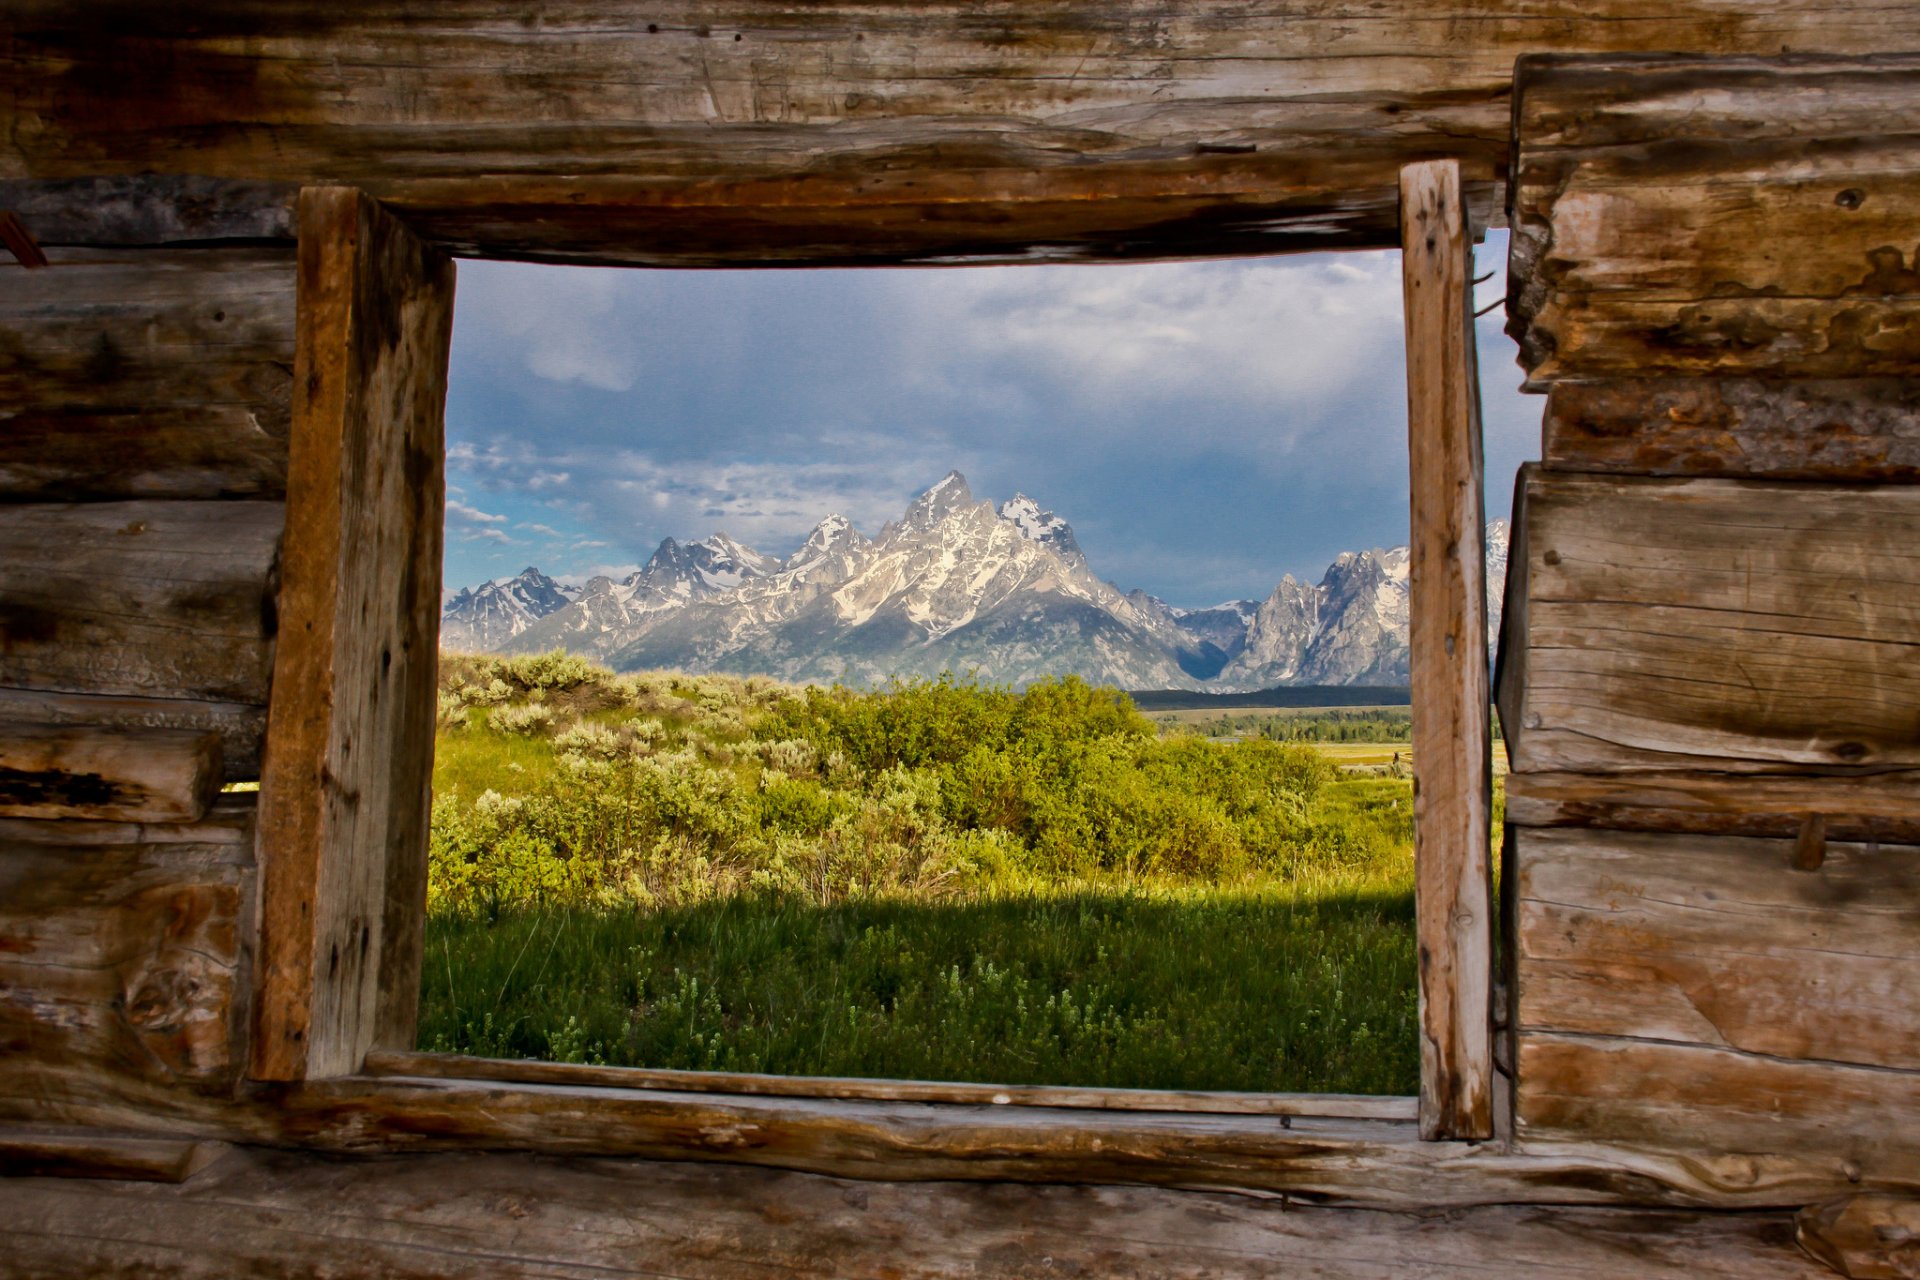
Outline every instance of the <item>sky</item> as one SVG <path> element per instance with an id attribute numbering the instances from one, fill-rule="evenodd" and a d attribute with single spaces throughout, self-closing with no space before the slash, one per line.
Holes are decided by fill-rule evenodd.
<path id="1" fill-rule="evenodd" d="M 535 566 L 558 578 L 631 572 L 667 535 L 686 542 L 722 530 L 765 553 L 786 556 L 826 514 L 843 513 L 869 535 L 952 469 L 996 504 L 1021 491 L 1069 521 L 1096 574 L 1187 608 L 1268 594 L 1284 573 L 1316 582 L 1338 552 L 1406 542 L 1408 481 L 1399 252 L 1375 251 L 1189 263 L 904 269 L 680 271 L 599 269 L 472 261 L 459 262 L 449 395 L 446 583 L 451 590 Z M 1537 455 L 1542 399 L 1517 392 L 1521 376 L 1498 306 L 1478 324 L 1490 517 L 1505 515 L 1518 462 Z M 1497 230 L 1477 249 L 1480 306 L 1500 297 L 1507 237 Z"/>

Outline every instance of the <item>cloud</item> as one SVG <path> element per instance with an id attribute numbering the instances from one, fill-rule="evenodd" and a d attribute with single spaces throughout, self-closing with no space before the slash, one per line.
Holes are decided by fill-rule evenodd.
<path id="1" fill-rule="evenodd" d="M 516 541 L 497 528 L 481 528 L 483 529 L 468 530 L 460 535 L 463 540 L 470 542 L 485 540 L 496 541 L 505 545 L 519 545 Z"/>
<path id="2" fill-rule="evenodd" d="M 488 349 L 494 358 L 515 363 L 536 378 L 553 383 L 575 383 L 600 390 L 624 392 L 633 388 L 639 368 L 629 336 L 617 322 L 615 307 L 622 289 L 618 276 L 607 271 L 543 267 L 530 264 L 502 263 L 483 271 L 463 272 L 459 316 L 474 340 Z"/>
<path id="3" fill-rule="evenodd" d="M 552 538 L 561 538 L 567 536 L 560 531 L 544 524 L 536 523 L 520 523 L 515 526 L 516 530 L 540 534 Z"/>
<path id="4" fill-rule="evenodd" d="M 489 524 L 507 523 L 509 517 L 480 510 L 460 501 L 450 499 L 447 503 L 447 515 L 451 518 L 464 521 Z"/>

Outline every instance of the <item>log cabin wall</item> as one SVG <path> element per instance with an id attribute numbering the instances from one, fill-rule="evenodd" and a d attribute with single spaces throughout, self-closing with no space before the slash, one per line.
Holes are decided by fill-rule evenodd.
<path id="1" fill-rule="evenodd" d="M 1520 480 L 1499 697 L 1512 763 L 1508 792 L 1516 1129 L 1522 1144 L 1552 1137 L 1794 1159 L 1850 1180 L 1920 1181 L 1920 243 L 1920 59 L 1524 60 L 1517 77 L 1510 323 L 1534 388 L 1548 393 L 1542 462 Z"/>
<path id="2" fill-rule="evenodd" d="M 128 1117 L 204 1110 L 231 1093 L 246 1062 L 244 1030 L 254 932 L 253 796 L 220 788 L 259 779 L 277 621 L 277 569 L 285 513 L 295 308 L 294 247 L 255 217 L 246 242 L 205 244 L 227 230 L 186 192 L 130 187 L 75 235 L 43 217 L 45 267 L 0 257 L 0 1117 L 125 1125 Z"/>
<path id="3" fill-rule="evenodd" d="M 1920 48 L 1920 8 L 1825 0 L 1482 4 L 785 5 L 672 0 L 647 18 L 591 3 L 507 11 L 496 4 L 275 6 L 220 0 L 178 17 L 113 3 L 19 3 L 0 16 L 0 204 L 44 245 L 49 267 L 0 266 L 0 1120 L 40 1128 L 0 1134 L 0 1168 L 184 1178 L 201 1159 L 175 1136 L 407 1157 L 354 1166 L 299 1151 L 230 1153 L 218 1176 L 180 1191 L 0 1181 L 0 1243 L 33 1274 L 308 1274 L 307 1225 L 372 1273 L 632 1271 L 635 1200 L 655 1205 L 675 1268 L 845 1275 L 892 1267 L 929 1220 L 965 1223 L 905 1274 L 990 1273 L 1059 1250 L 1094 1274 L 1177 1274 L 1198 1219 L 1246 1244 L 1219 1274 L 1261 1274 L 1281 1254 L 1331 1277 L 1449 1258 L 1482 1274 L 1804 1275 L 1780 1211 L 1862 1186 L 1920 1188 L 1920 925 L 1914 654 L 1920 443 L 1912 59 L 1879 51 Z M 1690 48 L 1717 58 L 1525 62 L 1513 127 L 1513 318 L 1548 415 L 1544 462 L 1524 481 L 1500 684 L 1509 743 L 1511 1133 L 1485 1144 L 1421 1143 L 1396 1119 L 1145 1114 L 724 1095 L 442 1076 L 360 1051 L 406 1037 L 356 982 L 313 1005 L 336 1030 L 319 1066 L 271 1040 L 304 1029 L 278 1004 L 257 1023 L 262 872 L 297 871 L 335 911 L 299 948 L 404 917 L 375 879 L 257 846 L 253 802 L 218 787 L 260 777 L 268 712 L 291 715 L 280 635 L 302 188 L 346 183 L 379 199 L 331 197 L 387 242 L 489 256 L 656 265 L 1112 260 L 1398 243 L 1396 179 L 1409 162 L 1458 160 L 1478 222 L 1501 216 L 1515 56 Z M 1248 1188 L 1347 1208 L 1261 1207 L 1157 1189 L 1005 1191 L 1008 1180 Z M 641 1166 L 635 1159 L 751 1162 L 895 1183 L 870 1192 L 806 1175 Z M 344 681 L 309 768 L 387 685 Z M 222 1257 L 210 1242 L 259 1229 L 251 1204 L 302 1227 Z M 422 529 L 353 524 L 343 486 L 332 537 L 420 538 Z M 329 795 L 291 819 L 357 837 Z M 774 1210 L 829 1197 L 817 1241 Z M 685 1237 L 675 1231 L 733 1204 L 768 1210 Z M 522 1223 L 525 1254 L 495 1254 L 501 1209 Z M 1628 1213 L 1619 1205 L 1739 1208 L 1731 1215 Z M 1861 56 L 1858 64 L 1773 56 L 1791 48 Z M 1156 1213 L 1155 1242 L 1122 1239 Z"/>

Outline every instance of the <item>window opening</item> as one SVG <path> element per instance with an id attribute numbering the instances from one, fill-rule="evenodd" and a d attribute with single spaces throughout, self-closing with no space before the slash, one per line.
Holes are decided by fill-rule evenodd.
<path id="1" fill-rule="evenodd" d="M 670 273 L 463 263 L 448 414 L 448 546 L 421 1047 L 482 1056 L 709 1071 L 1167 1089 L 1408 1094 L 1416 1088 L 1405 630 L 1405 408 L 1397 254 L 1347 254 L 1223 263 L 943 271 Z"/>

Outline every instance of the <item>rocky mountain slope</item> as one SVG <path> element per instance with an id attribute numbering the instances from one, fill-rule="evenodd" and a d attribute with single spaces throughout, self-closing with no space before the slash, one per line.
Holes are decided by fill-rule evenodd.
<path id="1" fill-rule="evenodd" d="M 643 568 L 620 581 L 598 576 L 571 594 L 535 570 L 452 597 L 443 626 L 443 646 L 530 653 L 563 646 L 625 671 L 658 667 L 768 674 L 785 679 L 865 683 L 951 671 L 1018 686 L 1049 675 L 1072 674 L 1126 688 L 1258 689 L 1280 684 L 1404 684 L 1407 678 L 1407 549 L 1344 553 L 1315 586 L 1284 578 L 1265 601 L 1233 601 L 1200 611 L 1174 608 L 1140 591 L 1124 593 L 1092 574 L 1067 522 L 1021 493 L 999 506 L 977 500 L 956 471 L 916 498 L 901 517 L 868 540 L 840 515 L 826 517 L 790 557 L 776 561 L 719 534 L 700 542 L 665 541 Z M 1506 522 L 1489 526 L 1489 578 L 1496 616 L 1506 557 Z"/>

